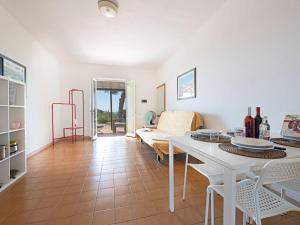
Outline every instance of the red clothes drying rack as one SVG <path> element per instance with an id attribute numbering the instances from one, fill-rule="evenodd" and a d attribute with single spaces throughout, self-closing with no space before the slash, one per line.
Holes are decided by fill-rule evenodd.
<path id="1" fill-rule="evenodd" d="M 55 144 L 55 140 L 66 138 L 71 138 L 72 142 L 72 143 L 76 142 L 78 136 L 82 136 L 84 139 L 85 134 L 84 133 L 85 124 L 84 126 L 84 91 L 82 90 L 76 89 L 73 89 L 69 90 L 69 102 L 67 103 L 62 103 L 58 102 L 52 103 L 52 142 L 53 146 Z M 54 123 L 55 125 L 54 116 L 54 107 L 57 105 L 63 105 L 70 106 L 71 108 L 71 127 L 67 127 L 63 128 L 63 137 L 55 138 Z M 82 98 L 82 126 L 76 126 L 78 125 L 77 118 L 77 108 L 75 103 L 74 105 L 74 92 L 77 92 L 81 94 Z M 70 136 L 66 136 L 66 130 L 70 130 L 71 131 L 71 135 Z M 82 130 L 82 135 L 77 135 L 77 130 Z"/>

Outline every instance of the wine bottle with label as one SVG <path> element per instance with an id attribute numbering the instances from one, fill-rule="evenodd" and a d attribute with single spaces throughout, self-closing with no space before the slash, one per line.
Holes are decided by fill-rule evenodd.
<path id="1" fill-rule="evenodd" d="M 251 107 L 248 107 L 248 114 L 245 118 L 244 120 L 245 128 L 245 136 L 249 138 L 253 138 L 254 136 L 254 120 L 252 116 L 251 115 Z"/>
<path id="2" fill-rule="evenodd" d="M 262 122 L 262 118 L 260 114 L 260 107 L 256 107 L 256 115 L 254 119 L 255 127 L 255 131 L 254 136 L 255 138 L 259 138 L 260 133 L 259 128 L 260 130 L 260 125 Z"/>

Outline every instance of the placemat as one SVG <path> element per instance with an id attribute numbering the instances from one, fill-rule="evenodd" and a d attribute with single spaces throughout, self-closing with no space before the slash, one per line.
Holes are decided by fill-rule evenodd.
<path id="1" fill-rule="evenodd" d="M 205 136 L 197 134 L 191 134 L 191 138 L 195 140 L 200 141 L 212 143 L 230 143 L 231 139 L 230 137 L 221 135 L 219 138 L 220 139 L 215 139 L 211 140 L 209 136 Z"/>
<path id="2" fill-rule="evenodd" d="M 286 154 L 284 151 L 274 150 L 269 150 L 261 152 L 254 152 L 242 150 L 235 146 L 230 143 L 225 143 L 227 144 L 220 144 L 219 147 L 221 150 L 234 154 L 249 157 L 255 158 L 272 159 L 276 159 L 283 158 L 287 155 Z"/>
<path id="3" fill-rule="evenodd" d="M 300 142 L 293 141 L 282 138 L 273 138 L 270 140 L 274 143 L 285 146 L 300 148 Z"/>

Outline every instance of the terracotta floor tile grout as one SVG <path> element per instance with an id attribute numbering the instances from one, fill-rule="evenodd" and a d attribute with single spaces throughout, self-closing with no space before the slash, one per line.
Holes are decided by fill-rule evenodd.
<path id="1" fill-rule="evenodd" d="M 185 156 L 175 156 L 175 203 L 176 209 L 175 213 L 170 213 L 168 207 L 168 158 L 158 164 L 153 150 L 143 144 L 141 148 L 137 141 L 123 137 L 104 137 L 94 143 L 94 148 L 90 141 L 78 142 L 74 144 L 67 142 L 61 142 L 50 148 L 34 156 L 28 160 L 28 173 L 23 179 L 6 192 L 0 194 L 0 225 L 51 225 L 55 222 L 60 222 L 67 225 L 103 225 L 115 225 L 119 224 L 158 225 L 204 225 L 204 203 L 207 184 L 207 179 L 189 169 L 188 176 L 186 202 L 181 199 L 183 185 L 184 163 Z M 280 225 L 296 225 L 300 218 L 300 213 L 290 213 L 284 217 L 277 217 L 263 221 L 263 225 L 280 221 Z M 217 225 L 222 221 L 222 198 L 216 198 L 216 204 L 215 217 Z M 241 223 L 241 216 L 238 212 L 238 223 Z"/>

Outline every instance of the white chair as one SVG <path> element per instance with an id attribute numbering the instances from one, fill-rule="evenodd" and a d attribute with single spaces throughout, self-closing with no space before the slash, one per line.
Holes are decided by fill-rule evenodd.
<path id="1" fill-rule="evenodd" d="M 265 184 L 270 184 L 292 180 L 300 178 L 300 159 L 281 159 L 275 160 L 269 162 L 262 168 L 260 177 L 255 181 L 251 179 L 247 179 L 239 182 L 236 185 L 236 207 L 240 209 L 243 213 L 243 224 L 246 224 L 247 217 L 249 217 L 255 221 L 257 225 L 261 225 L 261 221 L 262 219 L 285 213 L 289 211 L 299 211 L 299 208 L 288 202 L 271 191 L 262 186 Z M 219 194 L 224 197 L 224 185 L 212 185 L 208 187 L 210 192 L 215 191 Z M 213 218 L 211 218 L 213 224 Z M 205 220 L 207 221 L 207 217 Z"/>
<path id="2" fill-rule="evenodd" d="M 189 154 L 186 154 L 185 170 L 184 175 L 184 179 L 183 196 L 183 200 L 185 200 L 186 192 L 187 171 L 188 167 L 189 166 L 206 177 L 207 178 L 209 182 L 209 186 L 212 185 L 219 185 L 223 183 L 224 181 L 224 172 L 222 168 L 221 168 L 206 164 L 196 164 L 188 163 Z M 212 189 L 207 188 L 206 198 L 205 219 L 205 224 L 207 225 L 208 223 L 208 217 L 209 203 L 211 203 L 211 218 L 214 218 L 214 194 Z M 238 180 L 242 179 L 246 176 L 243 174 L 239 174 L 237 177 Z M 212 224 L 214 224 L 213 220 L 212 219 Z"/>
<path id="3" fill-rule="evenodd" d="M 289 192 L 295 194 L 293 195 L 297 195 L 300 196 L 300 178 L 298 179 L 297 179 L 281 182 L 277 184 L 280 186 L 281 190 L 281 197 L 285 199 L 286 199 L 286 192 Z"/>

